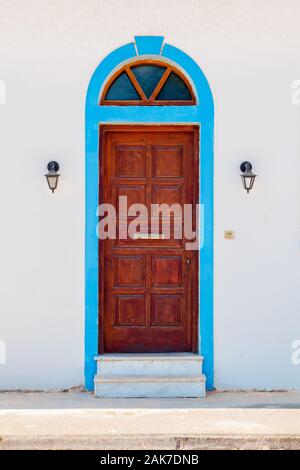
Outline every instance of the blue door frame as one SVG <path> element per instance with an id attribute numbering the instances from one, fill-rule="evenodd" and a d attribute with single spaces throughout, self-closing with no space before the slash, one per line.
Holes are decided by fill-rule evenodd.
<path id="1" fill-rule="evenodd" d="M 195 61 L 182 51 L 175 47 L 164 43 L 164 38 L 160 36 L 136 36 L 135 42 L 127 44 L 113 51 L 98 65 L 90 81 L 87 93 L 85 117 L 86 143 L 85 203 L 86 211 L 85 244 L 85 386 L 87 390 L 94 390 L 94 376 L 96 372 L 96 362 L 94 358 L 98 353 L 98 240 L 96 231 L 98 220 L 97 214 L 99 183 L 99 126 L 105 124 L 195 124 L 200 126 L 200 202 L 204 211 L 202 220 L 204 221 L 201 233 L 204 238 L 201 242 L 200 259 L 199 294 L 199 352 L 204 358 L 203 370 L 206 376 L 208 390 L 213 389 L 214 371 L 213 323 L 213 211 L 214 207 L 213 194 L 213 178 L 214 170 L 213 151 L 214 107 L 212 94 L 208 83 L 202 71 Z M 150 57 L 165 60 L 173 64 L 185 73 L 193 87 L 198 103 L 193 106 L 99 106 L 99 98 L 104 85 L 110 75 L 123 64 L 133 60 Z"/>

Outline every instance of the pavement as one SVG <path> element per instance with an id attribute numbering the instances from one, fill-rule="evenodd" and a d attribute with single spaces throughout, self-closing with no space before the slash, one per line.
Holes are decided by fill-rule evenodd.
<path id="1" fill-rule="evenodd" d="M 210 392 L 205 399 L 182 398 L 140 399 L 111 399 L 95 398 L 91 393 L 75 390 L 64 392 L 0 392 L 0 449 L 97 449 L 101 450 L 170 449 L 300 449 L 300 392 Z"/>

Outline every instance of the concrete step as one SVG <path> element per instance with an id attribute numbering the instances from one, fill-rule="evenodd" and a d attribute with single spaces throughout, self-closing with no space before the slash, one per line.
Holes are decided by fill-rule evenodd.
<path id="1" fill-rule="evenodd" d="M 205 377 L 203 374 L 178 376 L 165 376 L 159 375 L 155 376 L 135 375 L 102 375 L 97 374 L 94 379 L 95 385 L 95 396 L 105 398 L 109 397 L 114 398 L 121 398 L 146 397 L 150 398 L 169 397 L 192 397 L 205 398 Z"/>
<path id="2" fill-rule="evenodd" d="M 100 355 L 95 358 L 97 361 L 97 373 L 101 375 L 146 376 L 198 376 L 202 374 L 202 367 L 203 357 L 197 354 L 187 353 L 168 353 L 164 354 L 108 354 Z"/>

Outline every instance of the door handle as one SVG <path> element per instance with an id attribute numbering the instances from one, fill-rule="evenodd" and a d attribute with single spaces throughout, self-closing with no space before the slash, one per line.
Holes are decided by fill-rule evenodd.
<path id="1" fill-rule="evenodd" d="M 189 265 L 191 264 L 191 260 L 189 257 L 186 261 L 186 264 Z"/>

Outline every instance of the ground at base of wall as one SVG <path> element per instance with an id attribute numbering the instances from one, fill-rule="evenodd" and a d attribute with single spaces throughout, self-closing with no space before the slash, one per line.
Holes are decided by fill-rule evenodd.
<path id="1" fill-rule="evenodd" d="M 8 392 L 0 394 L 0 449 L 167 449 L 300 449 L 300 392 L 211 392 L 205 399 L 95 399 L 91 393 L 73 391 L 68 393 L 36 393 Z"/>

